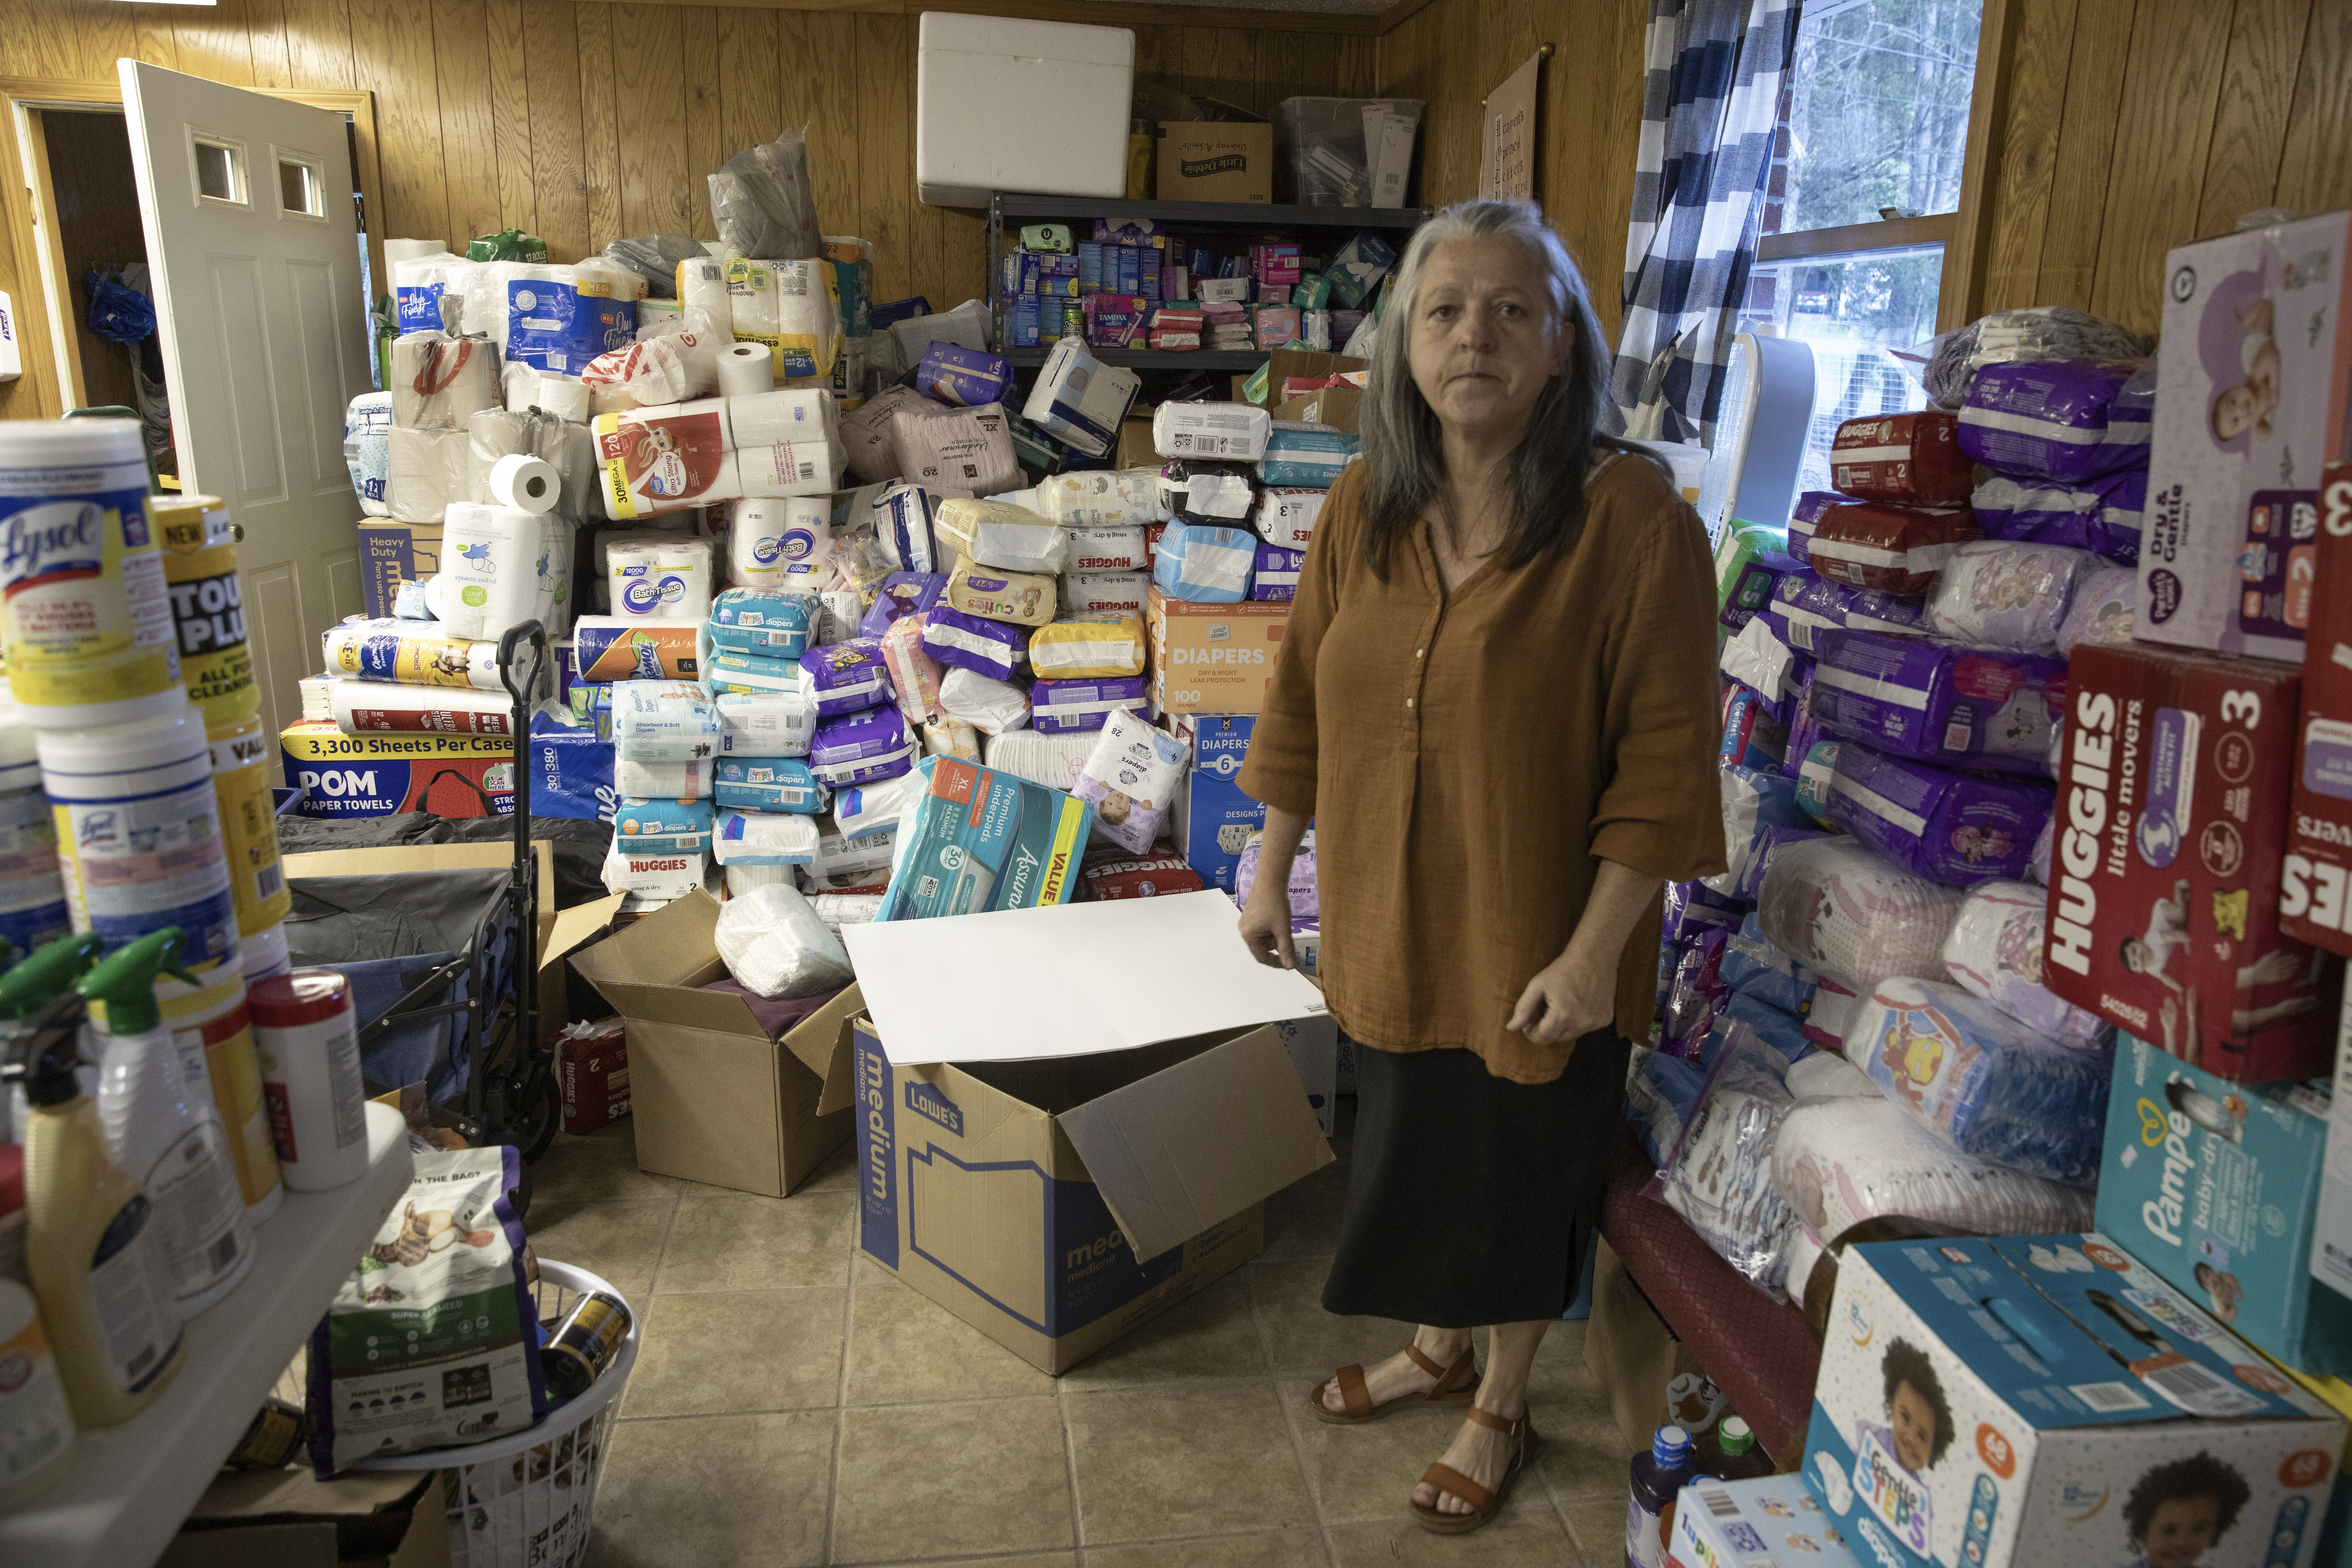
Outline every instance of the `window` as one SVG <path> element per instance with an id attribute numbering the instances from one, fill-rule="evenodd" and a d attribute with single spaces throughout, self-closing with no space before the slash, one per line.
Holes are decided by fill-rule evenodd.
<path id="1" fill-rule="evenodd" d="M 322 172 L 318 163 L 282 151 L 277 153 L 281 209 L 286 214 L 322 218 L 326 216 Z"/>
<path id="2" fill-rule="evenodd" d="M 1811 0 L 1801 16 L 1788 86 L 1784 91 L 1757 259 L 1740 317 L 1740 328 L 1808 340 L 1815 349 L 1816 397 L 1801 482 L 1808 489 L 1829 489 L 1827 451 L 1837 424 L 1844 419 L 1924 406 L 1925 394 L 1887 351 L 1911 348 L 1935 332 L 1944 248 L 1955 235 L 1983 0 Z"/>
<path id="3" fill-rule="evenodd" d="M 237 205 L 249 205 L 244 145 L 231 138 L 215 137 L 192 132 L 190 143 L 194 185 L 199 203 L 209 202 Z"/>

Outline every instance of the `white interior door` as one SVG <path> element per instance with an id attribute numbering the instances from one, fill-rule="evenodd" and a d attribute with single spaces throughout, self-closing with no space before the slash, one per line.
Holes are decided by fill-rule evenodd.
<path id="1" fill-rule="evenodd" d="M 366 327 L 345 119 L 328 111 L 125 59 L 119 66 L 184 487 L 225 499 L 245 535 L 237 550 L 246 615 L 265 720 L 273 734 L 300 716 L 298 679 L 318 669 L 322 632 L 362 605 L 356 524 L 361 513 L 341 451 L 348 400 L 369 387 Z"/>

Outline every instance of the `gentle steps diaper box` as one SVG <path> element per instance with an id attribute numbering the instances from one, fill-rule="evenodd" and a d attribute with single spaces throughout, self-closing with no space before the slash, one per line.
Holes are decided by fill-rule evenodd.
<path id="1" fill-rule="evenodd" d="M 1830 1521 L 1798 1475 L 1772 1475 L 1732 1481 L 1711 1479 L 1683 1488 L 1675 1505 L 1668 1543 L 1669 1568 L 1759 1568 L 1762 1562 L 1781 1565 L 1801 1563 L 1812 1568 L 1859 1568 L 1852 1542 Z"/>

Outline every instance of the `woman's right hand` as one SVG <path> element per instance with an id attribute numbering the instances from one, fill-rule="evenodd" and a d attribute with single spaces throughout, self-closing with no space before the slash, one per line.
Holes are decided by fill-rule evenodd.
<path id="1" fill-rule="evenodd" d="M 1297 969 L 1293 944 L 1291 908 L 1286 877 L 1268 876 L 1263 863 L 1239 921 L 1240 934 L 1255 959 L 1263 965 Z"/>

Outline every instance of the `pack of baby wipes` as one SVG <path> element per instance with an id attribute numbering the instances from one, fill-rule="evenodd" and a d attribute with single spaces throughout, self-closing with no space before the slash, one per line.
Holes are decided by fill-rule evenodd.
<path id="1" fill-rule="evenodd" d="M 1265 454 L 1273 422 L 1266 409 L 1241 403 L 1171 402 L 1160 405 L 1153 416 L 1152 429 L 1155 449 L 1163 457 L 1171 458 L 1202 458 L 1241 462 L 1257 462 Z"/>
<path id="2" fill-rule="evenodd" d="M 702 687 L 689 682 L 634 680 L 614 684 L 608 700 L 616 756 L 646 763 L 682 762 L 714 756 L 719 749 L 720 727 L 717 710 Z"/>

